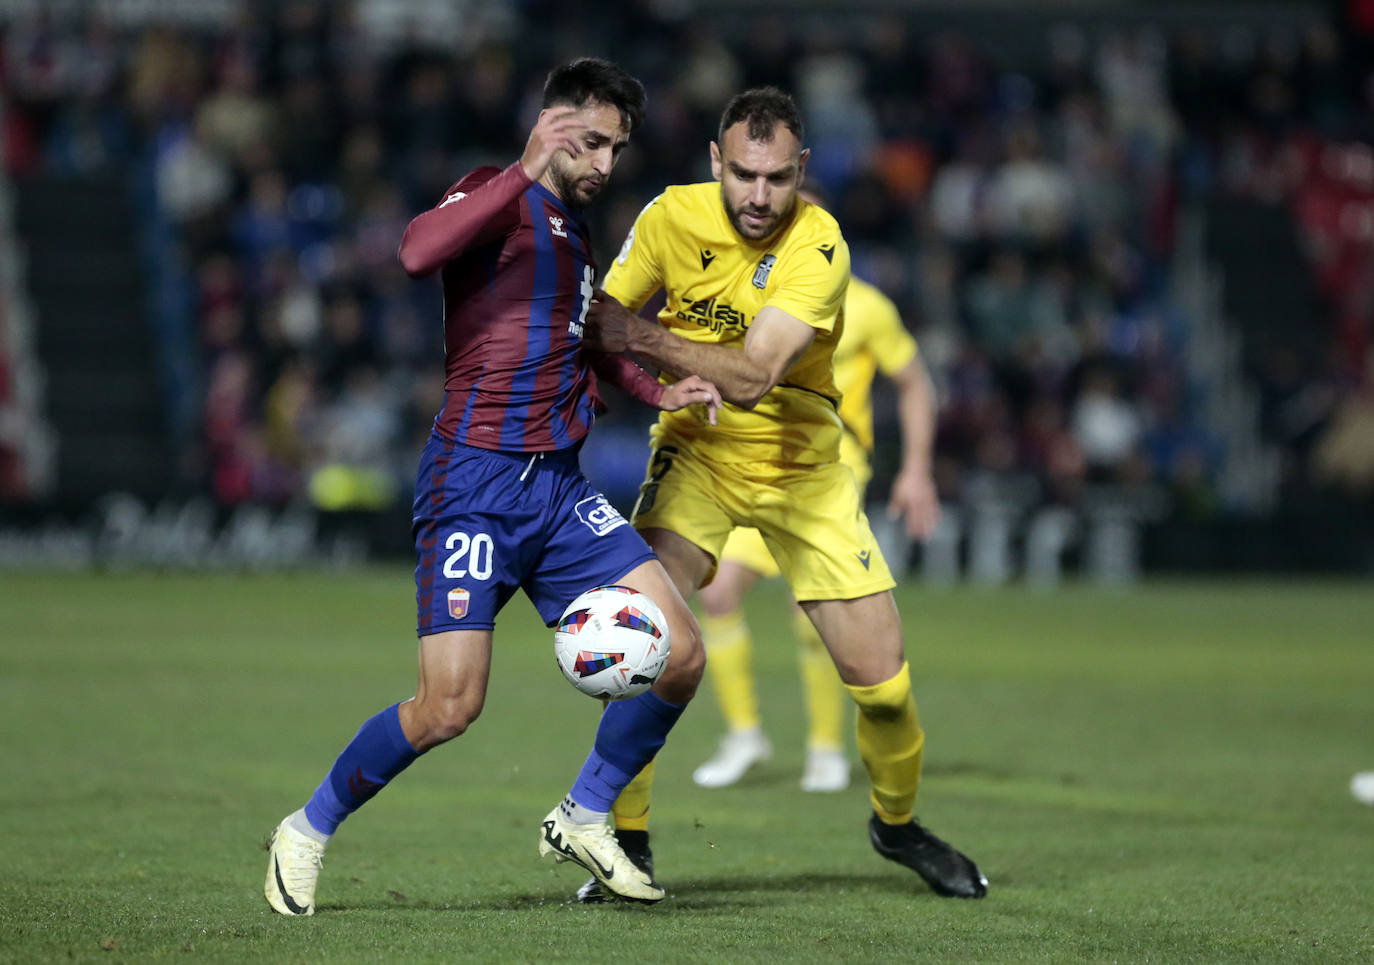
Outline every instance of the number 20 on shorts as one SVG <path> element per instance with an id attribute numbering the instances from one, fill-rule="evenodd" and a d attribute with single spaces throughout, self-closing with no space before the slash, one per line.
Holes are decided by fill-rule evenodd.
<path id="1" fill-rule="evenodd" d="M 452 532 L 445 541 L 445 549 L 451 551 L 444 564 L 443 571 L 444 576 L 451 579 L 460 579 L 470 576 L 475 580 L 484 581 L 489 579 L 492 574 L 494 547 L 491 537 L 485 533 L 478 533 L 473 536 L 463 532 Z"/>

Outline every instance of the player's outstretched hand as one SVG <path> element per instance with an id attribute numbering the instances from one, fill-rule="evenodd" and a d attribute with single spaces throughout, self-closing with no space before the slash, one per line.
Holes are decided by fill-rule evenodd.
<path id="1" fill-rule="evenodd" d="M 582 136 L 586 128 L 584 121 L 576 116 L 580 109 L 570 106 L 557 106 L 542 110 L 529 136 L 520 164 L 529 178 L 537 181 L 546 171 L 555 153 L 561 149 L 575 156 L 583 152 Z"/>
<path id="2" fill-rule="evenodd" d="M 714 384 L 696 375 L 692 375 L 684 378 L 666 388 L 659 403 L 659 408 L 665 411 L 675 411 L 691 404 L 700 403 L 706 405 L 709 422 L 713 426 L 717 424 L 717 413 L 722 403 L 721 396 Z"/>
<path id="3" fill-rule="evenodd" d="M 587 315 L 583 338 L 592 348 L 609 353 L 620 353 L 627 350 L 631 326 L 638 324 L 647 324 L 632 313 L 602 289 L 596 287 Z"/>
<path id="4" fill-rule="evenodd" d="M 888 508 L 889 518 L 904 518 L 907 536 L 914 539 L 925 540 L 933 533 L 940 519 L 940 505 L 934 482 L 928 472 L 912 469 L 900 471 L 892 485 Z"/>

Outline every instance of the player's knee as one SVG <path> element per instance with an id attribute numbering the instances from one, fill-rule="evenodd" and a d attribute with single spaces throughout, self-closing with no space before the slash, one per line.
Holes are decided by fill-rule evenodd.
<path id="1" fill-rule="evenodd" d="M 870 685 L 846 685 L 848 690 L 858 706 L 860 714 L 869 720 L 877 722 L 899 719 L 914 709 L 909 675 L 904 669 L 890 677 Z"/>
<path id="2" fill-rule="evenodd" d="M 867 719 L 875 722 L 895 720 L 903 716 L 906 711 L 906 700 L 896 701 L 886 700 L 882 701 L 858 701 L 859 712 Z"/>
<path id="3" fill-rule="evenodd" d="M 462 735 L 478 717 L 484 707 L 481 698 L 468 695 L 459 695 L 426 701 L 423 719 L 426 745 L 433 746 Z"/>
<path id="4" fill-rule="evenodd" d="M 704 674 L 706 659 L 705 649 L 697 622 L 693 619 L 679 627 L 673 638 L 669 662 L 656 688 L 664 698 L 680 703 L 686 703 L 693 696 Z"/>

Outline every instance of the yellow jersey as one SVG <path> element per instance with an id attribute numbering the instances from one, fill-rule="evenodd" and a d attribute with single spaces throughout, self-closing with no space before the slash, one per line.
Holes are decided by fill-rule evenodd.
<path id="1" fill-rule="evenodd" d="M 661 414 L 652 436 L 655 446 L 687 443 L 702 455 L 719 462 L 767 462 L 811 464 L 836 460 L 843 430 L 838 413 L 840 394 L 833 377 L 832 358 L 842 331 L 850 267 L 849 250 L 833 216 L 799 198 L 791 220 L 767 240 L 752 242 L 740 237 L 727 217 L 717 181 L 668 188 L 641 211 L 604 281 L 605 290 L 628 308 L 637 311 L 661 286 L 667 299 L 658 317 L 661 324 L 687 340 L 742 346 L 747 329 L 762 308 L 772 305 L 816 329 L 816 336 L 797 362 L 752 410 L 725 403 L 713 428 L 700 405 Z"/>
<path id="2" fill-rule="evenodd" d="M 834 378 L 843 398 L 838 412 L 843 424 L 865 451 L 871 453 L 874 445 L 871 389 L 876 370 L 891 378 L 917 355 L 917 343 L 904 326 L 894 303 L 876 287 L 854 276 L 850 282 L 844 309 L 844 333 L 834 353 Z"/>

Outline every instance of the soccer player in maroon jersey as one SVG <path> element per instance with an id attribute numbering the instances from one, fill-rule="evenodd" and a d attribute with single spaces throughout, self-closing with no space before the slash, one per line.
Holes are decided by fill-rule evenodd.
<path id="1" fill-rule="evenodd" d="M 285 915 L 313 915 L 316 885 L 327 841 L 341 823 L 422 753 L 463 733 L 482 710 L 490 667 L 495 614 L 522 588 L 550 626 L 576 596 L 595 585 L 621 584 L 650 595 L 665 613 L 671 641 L 670 663 L 649 693 L 611 704 L 602 716 L 594 747 L 566 798 L 543 820 L 539 853 L 577 862 L 620 898 L 654 903 L 665 894 L 649 873 L 629 861 L 606 823 L 611 802 L 661 746 L 699 683 L 705 661 L 698 627 L 690 611 L 646 543 L 579 471 L 577 453 L 600 405 L 595 371 L 650 405 L 671 411 L 700 402 L 713 414 L 721 400 L 713 385 L 693 376 L 666 388 L 628 359 L 594 353 L 581 342 L 596 269 L 580 209 L 600 193 L 645 108 L 641 83 L 608 61 L 585 58 L 552 71 L 545 86 L 543 108 L 520 159 L 503 170 L 481 167 L 455 183 L 435 207 L 412 220 L 400 245 L 399 259 L 414 278 L 440 271 L 444 288 L 446 396 L 420 461 L 414 506 L 420 675 L 415 697 L 387 708 L 364 723 L 304 807 L 285 817 L 272 835 L 265 893 L 272 908 Z"/>

